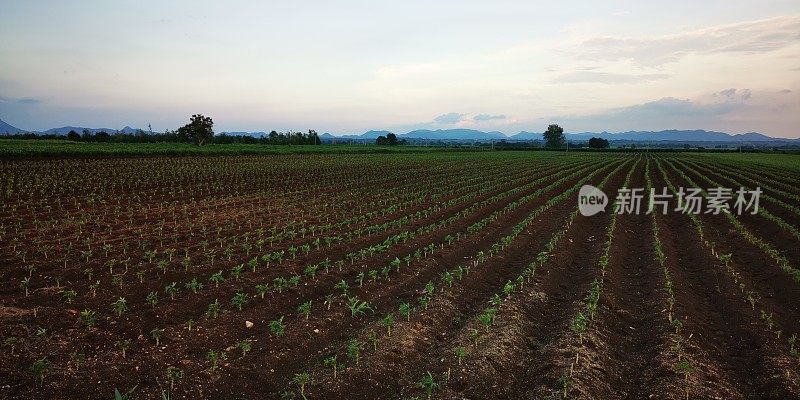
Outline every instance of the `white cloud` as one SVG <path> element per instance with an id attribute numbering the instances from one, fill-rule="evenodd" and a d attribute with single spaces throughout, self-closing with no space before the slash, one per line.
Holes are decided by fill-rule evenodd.
<path id="1" fill-rule="evenodd" d="M 639 74 L 627 74 L 591 71 L 574 71 L 561 74 L 550 82 L 557 83 L 599 83 L 612 85 L 613 84 L 629 84 L 647 82 L 668 78 L 670 75 L 661 73 Z"/>
<path id="2" fill-rule="evenodd" d="M 800 41 L 800 16 L 793 15 L 767 19 L 716 26 L 669 35 L 645 37 L 631 37 L 599 36 L 583 40 L 564 51 L 576 58 L 581 59 L 614 61 L 619 60 L 631 60 L 641 65 L 657 65 L 677 61 L 691 54 L 734 53 L 754 54 L 769 52 L 789 46 Z"/>

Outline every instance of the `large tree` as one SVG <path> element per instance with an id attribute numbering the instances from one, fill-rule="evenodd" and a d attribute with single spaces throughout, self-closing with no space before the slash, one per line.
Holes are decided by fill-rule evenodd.
<path id="1" fill-rule="evenodd" d="M 203 146 L 214 134 L 212 127 L 213 127 L 213 121 L 211 117 L 206 117 L 200 114 L 191 115 L 190 123 L 178 129 L 178 136 L 183 139 L 193 140 L 198 146 Z"/>
<path id="2" fill-rule="evenodd" d="M 563 147 L 564 143 L 566 142 L 563 128 L 556 124 L 552 124 L 548 126 L 548 129 L 542 134 L 546 143 L 546 147 L 553 148 L 559 148 Z"/>
<path id="3" fill-rule="evenodd" d="M 608 148 L 609 146 L 609 141 L 603 138 L 591 137 L 588 142 L 588 146 L 591 148 Z"/>

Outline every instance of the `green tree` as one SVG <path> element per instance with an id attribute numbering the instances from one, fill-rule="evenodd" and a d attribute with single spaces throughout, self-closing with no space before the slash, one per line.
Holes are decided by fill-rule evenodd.
<path id="1" fill-rule="evenodd" d="M 566 141 L 563 128 L 556 124 L 552 124 L 548 126 L 548 129 L 542 134 L 546 143 L 546 147 L 553 148 L 561 148 Z"/>
<path id="2" fill-rule="evenodd" d="M 213 121 L 211 117 L 206 117 L 200 114 L 191 115 L 190 123 L 178 129 L 178 137 L 184 140 L 192 140 L 199 146 L 203 146 L 206 142 L 212 138 L 214 134 L 213 129 Z"/>
<path id="3" fill-rule="evenodd" d="M 398 141 L 397 136 L 393 133 L 389 133 L 385 136 L 379 136 L 376 140 L 376 145 L 387 145 L 394 146 L 400 144 Z"/>
<path id="4" fill-rule="evenodd" d="M 67 139 L 71 141 L 79 141 L 81 138 L 80 134 L 79 134 L 74 130 L 70 130 L 67 135 Z"/>
<path id="5" fill-rule="evenodd" d="M 591 148 L 608 148 L 609 146 L 609 141 L 605 139 L 601 138 L 591 137 L 588 142 L 588 146 Z"/>

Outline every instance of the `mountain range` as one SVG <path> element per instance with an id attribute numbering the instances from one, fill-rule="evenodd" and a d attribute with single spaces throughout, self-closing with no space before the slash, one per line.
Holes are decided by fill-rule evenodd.
<path id="1" fill-rule="evenodd" d="M 614 133 L 606 132 L 591 132 L 569 133 L 565 134 L 567 141 L 584 142 L 593 137 L 597 137 L 613 141 L 649 142 L 664 141 L 689 142 L 730 142 L 734 143 L 751 142 L 787 142 L 800 143 L 800 138 L 796 139 L 776 138 L 754 132 L 739 134 L 732 134 L 721 132 L 701 130 L 664 130 L 660 131 L 631 131 Z M 442 140 L 455 141 L 496 141 L 500 140 L 517 141 L 523 141 L 542 140 L 542 133 L 522 131 L 516 134 L 509 136 L 497 131 L 486 132 L 470 129 L 443 129 L 433 130 L 421 129 L 403 133 L 397 134 L 398 139 Z M 67 126 L 30 133 L 64 135 L 73 130 L 81 134 L 86 128 L 94 134 L 103 131 L 111 133 L 119 132 L 126 134 L 135 133 L 138 129 L 127 126 L 121 129 L 101 128 L 88 128 L 73 126 Z M 380 136 L 386 136 L 391 131 L 379 130 L 371 130 L 361 134 L 353 135 L 336 135 L 329 133 L 324 133 L 319 136 L 323 141 L 346 140 L 373 140 Z M 0 120 L 0 135 L 25 133 L 31 131 L 20 129 Z M 254 132 L 236 131 L 238 132 L 219 132 L 229 135 L 238 135 L 258 137 L 262 137 L 268 134 L 262 131 Z"/>

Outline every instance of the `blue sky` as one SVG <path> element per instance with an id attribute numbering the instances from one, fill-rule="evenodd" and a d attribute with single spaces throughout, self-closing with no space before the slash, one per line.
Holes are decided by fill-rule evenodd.
<path id="1" fill-rule="evenodd" d="M 0 119 L 24 129 L 35 130 L 67 125 L 117 128 L 152 124 L 154 130 L 174 129 L 187 121 L 189 114 L 202 113 L 214 117 L 217 131 L 312 129 L 322 132 L 359 133 L 369 129 L 386 129 L 398 132 L 419 128 L 469 128 L 513 134 L 522 130 L 542 132 L 549 123 L 560 123 L 568 132 L 679 129 L 709 129 L 736 133 L 756 131 L 775 136 L 800 137 L 800 3 L 796 1 L 545 1 L 420 1 L 386 2 L 367 1 L 273 2 L 269 1 L 183 2 L 119 1 L 7 1 L 0 2 Z"/>

